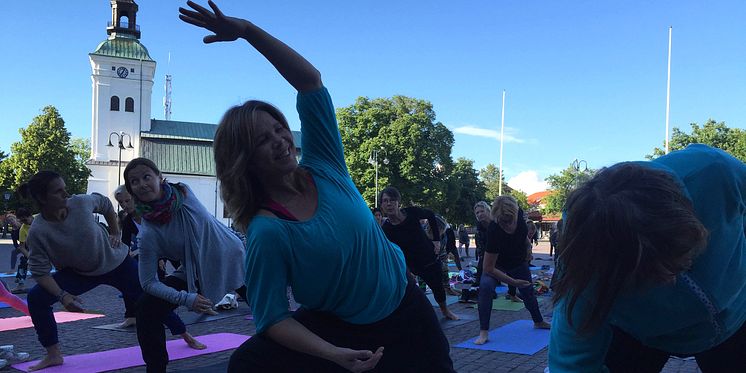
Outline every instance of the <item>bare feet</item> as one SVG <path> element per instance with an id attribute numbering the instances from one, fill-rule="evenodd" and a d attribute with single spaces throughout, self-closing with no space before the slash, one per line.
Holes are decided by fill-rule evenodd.
<path id="1" fill-rule="evenodd" d="M 551 327 L 552 326 L 548 323 L 544 321 L 537 323 L 534 324 L 534 328 L 537 329 L 550 329 Z"/>
<path id="2" fill-rule="evenodd" d="M 129 317 L 131 318 L 125 318 L 125 320 L 117 326 L 117 328 L 124 329 L 131 327 L 136 325 L 136 319 L 133 317 Z"/>
<path id="3" fill-rule="evenodd" d="M 513 302 L 522 303 L 523 301 L 523 300 L 519 298 L 515 295 L 507 295 L 506 298 L 507 298 Z"/>
<path id="4" fill-rule="evenodd" d="M 195 339 L 190 333 L 186 332 L 180 335 L 190 348 L 197 350 L 201 350 L 206 349 L 207 346 Z"/>
<path id="5" fill-rule="evenodd" d="M 450 320 L 459 320 L 460 318 L 446 307 L 445 305 L 444 305 L 440 307 L 441 309 L 441 311 L 446 318 Z"/>
<path id="6" fill-rule="evenodd" d="M 485 344 L 488 340 L 488 331 L 484 330 L 480 330 L 480 333 L 476 340 L 473 342 L 477 345 L 481 345 Z"/>
<path id="7" fill-rule="evenodd" d="M 64 361 L 59 348 L 59 344 L 56 344 L 46 348 L 47 353 L 43 359 L 36 365 L 28 367 L 29 371 L 34 371 L 42 369 L 47 367 L 59 365 L 63 364 L 63 360 Z"/>

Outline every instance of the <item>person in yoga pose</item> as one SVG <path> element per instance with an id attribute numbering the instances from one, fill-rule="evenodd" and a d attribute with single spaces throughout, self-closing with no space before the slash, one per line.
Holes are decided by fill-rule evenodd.
<path id="1" fill-rule="evenodd" d="M 142 219 L 135 210 L 134 201 L 124 185 L 120 185 L 114 192 L 114 197 L 122 209 L 125 214 L 121 220 L 122 242 L 130 248 L 130 254 L 137 262 L 139 258 L 139 229 L 142 225 Z M 190 347 L 198 350 L 205 349 L 206 346 L 193 337 L 186 329 L 186 327 L 182 319 L 172 311 L 166 315 L 163 322 L 168 328 L 172 335 L 179 335 Z M 128 319 L 120 326 L 124 328 L 135 325 L 135 319 Z M 161 271 L 159 267 L 158 274 L 158 278 L 162 281 L 165 277 L 165 271 Z"/>
<path id="2" fill-rule="evenodd" d="M 512 196 L 498 196 L 492 204 L 491 221 L 487 230 L 487 237 L 483 263 L 482 276 L 480 281 L 478 306 L 480 325 L 480 332 L 474 344 L 485 344 L 488 340 L 489 326 L 494 294 L 498 281 L 504 282 L 517 288 L 526 307 L 530 313 L 534 322 L 534 327 L 540 329 L 549 329 L 550 325 L 543 320 L 533 289 L 527 258 L 531 245 L 528 238 L 528 230 L 524 215 L 517 202 Z"/>
<path id="3" fill-rule="evenodd" d="M 25 301 L 17 296 L 11 293 L 7 287 L 4 281 L 0 280 L 0 301 L 19 311 L 24 313 L 25 315 L 29 315 L 28 307 Z"/>
<path id="4" fill-rule="evenodd" d="M 266 103 L 254 100 L 229 109 L 220 122 L 214 141 L 216 173 L 220 181 L 221 195 L 238 229 L 247 231 L 246 275 L 247 297 L 252 307 L 257 333 L 234 352 L 229 363 L 229 372 L 263 371 L 280 372 L 316 371 L 325 372 L 378 370 L 384 372 L 404 371 L 453 372 L 448 344 L 432 308 L 424 295 L 407 275 L 403 254 L 386 238 L 351 179 L 344 160 L 343 148 L 330 95 L 322 84 L 319 72 L 299 54 L 249 21 L 224 15 L 212 1 L 208 2 L 210 10 L 189 1 L 189 9 L 180 8 L 181 20 L 214 33 L 204 38 L 205 43 L 244 39 L 260 52 L 298 92 L 297 105 L 301 124 L 303 156 L 299 165 L 291 131 L 281 111 Z M 287 286 L 291 286 L 295 299 L 303 306 L 294 312 L 288 311 Z"/>
<path id="5" fill-rule="evenodd" d="M 383 226 L 383 230 L 389 240 L 397 245 L 404 254 L 408 269 L 414 274 L 421 277 L 433 292 L 433 296 L 445 317 L 452 320 L 459 320 L 458 316 L 448 309 L 442 275 L 442 263 L 438 256 L 440 249 L 440 230 L 435 214 L 429 210 L 413 206 L 405 208 L 400 208 L 401 194 L 395 187 L 388 186 L 379 194 L 380 204 L 387 219 Z M 432 233 L 433 240 L 430 239 L 420 225 L 420 219 L 427 219 L 429 227 Z"/>
<path id="6" fill-rule="evenodd" d="M 121 243 L 116 213 L 109 199 L 99 194 L 81 195 L 68 195 L 64 179 L 54 171 L 39 171 L 26 183 L 21 185 L 18 191 L 23 198 L 31 198 L 41 212 L 34 220 L 29 230 L 27 244 L 29 248 L 29 271 L 37 283 L 29 292 L 27 297 L 29 312 L 40 342 L 46 350 L 46 356 L 30 370 L 36 370 L 63 363 L 63 359 L 51 305 L 59 301 L 67 311 L 80 312 L 84 310 L 80 295 L 102 284 L 113 286 L 123 294 L 126 318 L 135 316 L 135 303 L 141 292 L 137 277 L 137 267 L 135 262 L 128 254 L 128 248 Z M 96 222 L 93 213 L 100 213 L 106 218 L 108 229 Z M 52 265 L 58 270 L 51 275 Z"/>
<path id="7" fill-rule="evenodd" d="M 145 293 L 138 301 L 137 316 L 137 336 L 148 372 L 165 372 L 169 360 L 166 348 L 165 332 L 161 324 L 175 308 L 182 305 L 198 313 L 216 314 L 213 305 L 221 300 L 226 294 L 235 291 L 242 295 L 244 271 L 243 267 L 244 253 L 240 239 L 225 225 L 208 212 L 188 185 L 181 183 L 171 184 L 164 178 L 156 164 L 145 158 L 136 158 L 129 162 L 123 173 L 127 191 L 134 197 L 136 211 L 142 220 L 138 243 L 139 280 Z M 160 258 L 179 261 L 181 265 L 176 271 L 161 280 L 158 275 L 158 262 Z"/>
<path id="8" fill-rule="evenodd" d="M 549 367 L 552 373 L 573 372 L 659 372 L 671 356 L 694 357 L 703 372 L 742 372 L 746 366 L 746 211 L 746 164 L 725 152 L 702 144 L 694 144 L 647 162 L 623 162 L 601 170 L 590 180 L 571 193 L 567 200 L 556 255 L 558 273 L 552 285 L 554 292 L 554 310 L 549 349 Z"/>

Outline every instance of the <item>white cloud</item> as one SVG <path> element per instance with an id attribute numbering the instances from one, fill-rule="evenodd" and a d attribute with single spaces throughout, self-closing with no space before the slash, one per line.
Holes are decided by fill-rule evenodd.
<path id="1" fill-rule="evenodd" d="M 500 135 L 499 131 L 488 129 L 481 128 L 469 125 L 453 128 L 453 132 L 456 133 L 472 136 L 481 137 L 491 138 L 500 141 Z M 515 135 L 517 131 L 516 129 L 510 127 L 506 127 L 504 132 L 504 141 L 510 143 L 525 143 L 526 140 L 518 138 Z"/>
<path id="2" fill-rule="evenodd" d="M 548 189 L 548 183 L 545 181 L 540 179 L 536 171 L 528 170 L 530 171 L 524 171 L 506 181 L 511 188 L 520 190 L 528 195 Z"/>

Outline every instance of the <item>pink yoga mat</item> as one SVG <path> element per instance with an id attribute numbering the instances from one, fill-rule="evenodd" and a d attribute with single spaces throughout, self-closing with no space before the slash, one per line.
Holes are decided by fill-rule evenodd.
<path id="1" fill-rule="evenodd" d="M 36 372 L 67 372 L 71 373 L 88 372 L 102 372 L 144 365 L 139 345 L 125 348 L 78 355 L 65 356 L 64 364 L 44 369 Z M 230 333 L 218 333 L 195 337 L 208 347 L 202 351 L 189 348 L 183 340 L 179 339 L 167 341 L 167 348 L 170 361 L 197 356 L 236 348 L 251 337 Z M 39 360 L 12 365 L 13 368 L 28 372 L 28 367 L 37 364 Z"/>
<path id="2" fill-rule="evenodd" d="M 0 332 L 25 328 L 29 328 L 33 326 L 30 316 L 23 316 L 19 317 L 13 317 L 0 319 Z M 104 317 L 102 314 L 92 314 L 60 311 L 53 314 L 57 323 L 62 323 L 93 318 Z"/>

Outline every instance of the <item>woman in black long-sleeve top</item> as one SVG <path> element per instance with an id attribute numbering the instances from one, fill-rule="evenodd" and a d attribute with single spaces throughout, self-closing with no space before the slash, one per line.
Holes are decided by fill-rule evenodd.
<path id="1" fill-rule="evenodd" d="M 396 188 L 389 186 L 382 191 L 380 197 L 380 204 L 384 213 L 388 218 L 382 227 L 387 238 L 401 249 L 404 255 L 407 266 L 412 273 L 421 277 L 432 290 L 435 299 L 445 317 L 452 320 L 458 320 L 457 316 L 449 310 L 446 304 L 446 296 L 441 277 L 441 262 L 436 255 L 440 250 L 440 241 L 431 241 L 420 225 L 420 219 L 427 219 L 434 237 L 440 237 L 440 233 L 436 218 L 432 211 L 416 207 L 400 208 L 401 195 Z"/>

